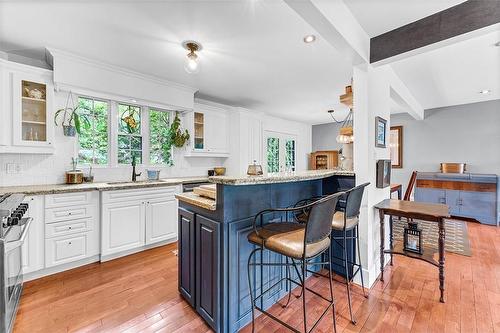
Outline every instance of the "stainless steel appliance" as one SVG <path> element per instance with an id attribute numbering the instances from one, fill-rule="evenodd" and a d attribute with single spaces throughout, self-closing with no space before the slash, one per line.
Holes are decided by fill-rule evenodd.
<path id="1" fill-rule="evenodd" d="M 22 250 L 23 243 L 28 233 L 32 218 L 24 217 L 29 207 L 27 203 L 23 203 L 25 196 L 22 194 L 13 194 L 0 196 L 0 282 L 0 333 L 6 333 L 12 331 L 14 321 L 23 287 Z"/>

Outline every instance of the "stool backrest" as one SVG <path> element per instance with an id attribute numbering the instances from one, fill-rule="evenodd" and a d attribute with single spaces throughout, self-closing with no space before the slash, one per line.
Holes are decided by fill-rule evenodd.
<path id="1" fill-rule="evenodd" d="M 371 183 L 368 182 L 357 186 L 347 191 L 346 192 L 346 199 L 345 216 L 346 218 L 357 217 L 360 212 L 360 208 L 364 191 L 366 187 Z"/>
<path id="2" fill-rule="evenodd" d="M 331 223 L 339 197 L 345 193 L 343 191 L 324 197 L 311 204 L 311 205 L 305 232 L 305 244 L 315 243 L 324 239 L 330 235 L 331 231 Z"/>

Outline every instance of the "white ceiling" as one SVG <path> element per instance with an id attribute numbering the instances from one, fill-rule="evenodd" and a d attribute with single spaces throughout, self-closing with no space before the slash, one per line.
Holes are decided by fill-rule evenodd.
<path id="1" fill-rule="evenodd" d="M 353 14 L 370 37 L 376 36 L 433 14 L 463 2 L 466 0 L 344 0 L 344 2 L 349 8 Z"/>
<path id="2" fill-rule="evenodd" d="M 313 44 L 305 44 L 302 40 L 303 36 L 315 31 L 282 1 L 235 0 L 229 1 L 118 1 L 92 2 L 76 1 L 66 2 L 54 1 L 0 2 L 0 51 L 13 51 L 25 55 L 42 57 L 45 45 L 198 88 L 201 96 L 229 104 L 266 112 L 279 116 L 311 123 L 329 122 L 328 108 L 344 109 L 338 102 L 338 96 L 350 81 L 352 69 L 349 63 L 339 55 L 335 49 L 320 38 Z M 204 48 L 201 54 L 201 72 L 196 75 L 189 75 L 182 69 L 186 51 L 181 48 L 181 41 L 191 38 L 202 43 Z"/>
<path id="3" fill-rule="evenodd" d="M 431 51 L 392 63 L 392 67 L 414 96 L 425 109 L 500 99 L 500 48 L 493 45 L 500 41 L 500 31 L 495 31 L 484 35 Z M 482 90 L 491 90 L 490 94 L 483 95 L 478 92 Z"/>

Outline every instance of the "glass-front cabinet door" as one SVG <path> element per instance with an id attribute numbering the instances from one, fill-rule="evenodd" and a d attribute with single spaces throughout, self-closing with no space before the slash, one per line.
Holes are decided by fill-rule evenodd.
<path id="1" fill-rule="evenodd" d="M 51 83 L 41 78 L 31 77 L 24 77 L 20 75 L 13 75 L 13 141 L 14 145 L 30 146 L 37 147 L 51 147 L 53 143 L 53 112 L 52 108 L 53 92 L 53 87 Z"/>

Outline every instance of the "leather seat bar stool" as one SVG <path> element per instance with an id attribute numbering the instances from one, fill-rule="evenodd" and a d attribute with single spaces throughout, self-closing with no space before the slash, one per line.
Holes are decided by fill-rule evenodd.
<path id="1" fill-rule="evenodd" d="M 342 232 L 342 237 L 331 237 L 333 242 L 342 248 L 342 256 L 341 258 L 333 256 L 331 259 L 337 259 L 342 261 L 346 276 L 346 282 L 349 310 L 352 324 L 356 324 L 352 311 L 350 284 L 352 280 L 358 272 L 360 273 L 362 288 L 364 296 L 368 297 L 365 290 L 363 275 L 363 270 L 361 262 L 359 239 L 359 219 L 360 209 L 363 195 L 365 188 L 371 183 L 364 183 L 345 192 L 345 208 L 335 212 L 332 222 L 332 230 Z M 347 248 L 347 240 L 349 239 L 356 242 L 356 246 L 358 261 L 354 258 L 349 258 Z M 349 267 L 353 267 L 353 271 L 352 276 L 349 276 Z M 351 236 L 347 236 L 349 232 Z"/>
<path id="2" fill-rule="evenodd" d="M 329 310 L 332 308 L 333 328 L 336 333 L 335 310 L 335 301 L 333 295 L 333 288 L 331 276 L 331 261 L 325 261 L 321 260 L 323 253 L 330 250 L 331 223 L 339 197 L 345 193 L 341 192 L 325 197 L 301 207 L 269 209 L 260 212 L 254 217 L 253 230 L 248 236 L 248 241 L 256 246 L 249 256 L 247 266 L 252 315 L 252 333 L 255 328 L 255 309 L 268 316 L 294 332 L 300 333 L 302 332 L 268 312 L 257 304 L 263 296 L 284 281 L 288 283 L 288 299 L 285 308 L 290 301 L 292 283 L 300 287 L 302 292 L 303 322 L 303 332 L 308 333 L 314 330 Z M 326 297 L 306 286 L 306 273 L 307 267 L 312 265 L 328 265 L 330 281 L 330 298 Z M 264 291 L 262 277 L 260 281 L 260 295 L 254 295 L 254 287 L 251 278 L 252 274 L 251 267 L 254 271 L 257 265 L 261 271 L 265 266 L 272 266 L 285 267 L 287 274 Z M 321 315 L 308 331 L 307 325 L 307 313 L 305 297 L 306 290 L 327 301 L 328 305 Z M 285 257 L 285 264 L 282 259 L 278 262 L 263 262 L 263 250 L 268 250 Z M 303 224 L 293 221 L 293 213 L 302 210 L 308 210 L 307 223 Z M 290 272 L 291 266 L 295 269 L 299 282 L 292 278 Z M 252 260 L 256 252 L 260 252 L 260 261 L 256 262 Z M 265 216 L 274 218 L 271 223 L 263 224 Z M 277 220 L 276 215 L 283 215 Z"/>

